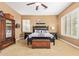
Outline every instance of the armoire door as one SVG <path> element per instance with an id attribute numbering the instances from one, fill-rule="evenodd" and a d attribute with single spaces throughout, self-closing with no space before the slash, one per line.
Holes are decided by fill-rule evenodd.
<path id="1" fill-rule="evenodd" d="M 4 18 L 0 18 L 0 42 L 4 41 L 5 39 L 5 30 L 4 32 L 5 27 L 5 23 Z"/>
<path id="2" fill-rule="evenodd" d="M 12 36 L 14 43 L 15 41 L 15 22 L 16 21 L 12 20 Z"/>
<path id="3" fill-rule="evenodd" d="M 12 21 L 7 19 L 6 20 L 6 29 L 5 27 L 6 31 L 5 29 L 6 33 L 6 39 L 7 41 L 11 41 L 12 39 Z"/>

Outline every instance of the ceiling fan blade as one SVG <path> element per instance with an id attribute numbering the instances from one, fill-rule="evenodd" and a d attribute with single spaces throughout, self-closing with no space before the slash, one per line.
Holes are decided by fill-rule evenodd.
<path id="1" fill-rule="evenodd" d="M 43 7 L 48 8 L 46 5 L 42 4 L 41 4 Z"/>
<path id="2" fill-rule="evenodd" d="M 25 5 L 31 5 L 36 3 L 34 2 L 33 3 L 29 3 Z"/>
<path id="3" fill-rule="evenodd" d="M 40 6 L 36 6 L 36 10 L 38 10 L 38 7 Z"/>

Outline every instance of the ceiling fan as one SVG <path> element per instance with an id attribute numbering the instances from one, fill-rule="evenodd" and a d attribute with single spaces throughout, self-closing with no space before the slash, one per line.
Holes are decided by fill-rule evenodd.
<path id="1" fill-rule="evenodd" d="M 38 10 L 39 6 L 43 6 L 44 8 L 48 8 L 45 4 L 38 2 L 34 2 L 26 4 L 26 5 L 30 6 L 28 5 L 32 5 L 35 4 L 36 6 L 36 10 Z"/>

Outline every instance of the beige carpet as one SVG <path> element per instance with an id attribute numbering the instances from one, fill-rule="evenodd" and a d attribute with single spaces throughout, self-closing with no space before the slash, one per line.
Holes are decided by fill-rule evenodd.
<path id="1" fill-rule="evenodd" d="M 19 40 L 15 43 L 17 44 L 14 44 L 4 49 L 0 52 L 0 55 L 5 56 L 79 56 L 79 49 L 73 47 L 67 44 L 60 40 L 56 40 L 56 44 L 54 47 L 52 43 L 51 44 L 51 48 L 49 49 L 44 48 L 42 49 L 43 48 L 37 49 L 33 49 L 29 47 L 26 45 L 26 41 L 24 40 Z"/>

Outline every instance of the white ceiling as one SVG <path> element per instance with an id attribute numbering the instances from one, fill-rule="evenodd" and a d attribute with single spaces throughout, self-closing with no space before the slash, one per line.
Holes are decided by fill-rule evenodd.
<path id="1" fill-rule="evenodd" d="M 35 9 L 36 6 L 35 5 L 30 5 L 30 6 L 25 5 L 27 4 L 27 2 L 6 2 L 7 5 L 9 6 L 20 14 L 22 15 L 57 15 L 62 12 L 66 8 L 71 4 L 71 2 L 43 2 L 43 4 L 47 5 L 48 7 L 47 9 L 44 9 L 44 7 L 40 6 L 38 11 L 37 11 Z M 42 3 L 42 2 L 41 3 Z"/>

